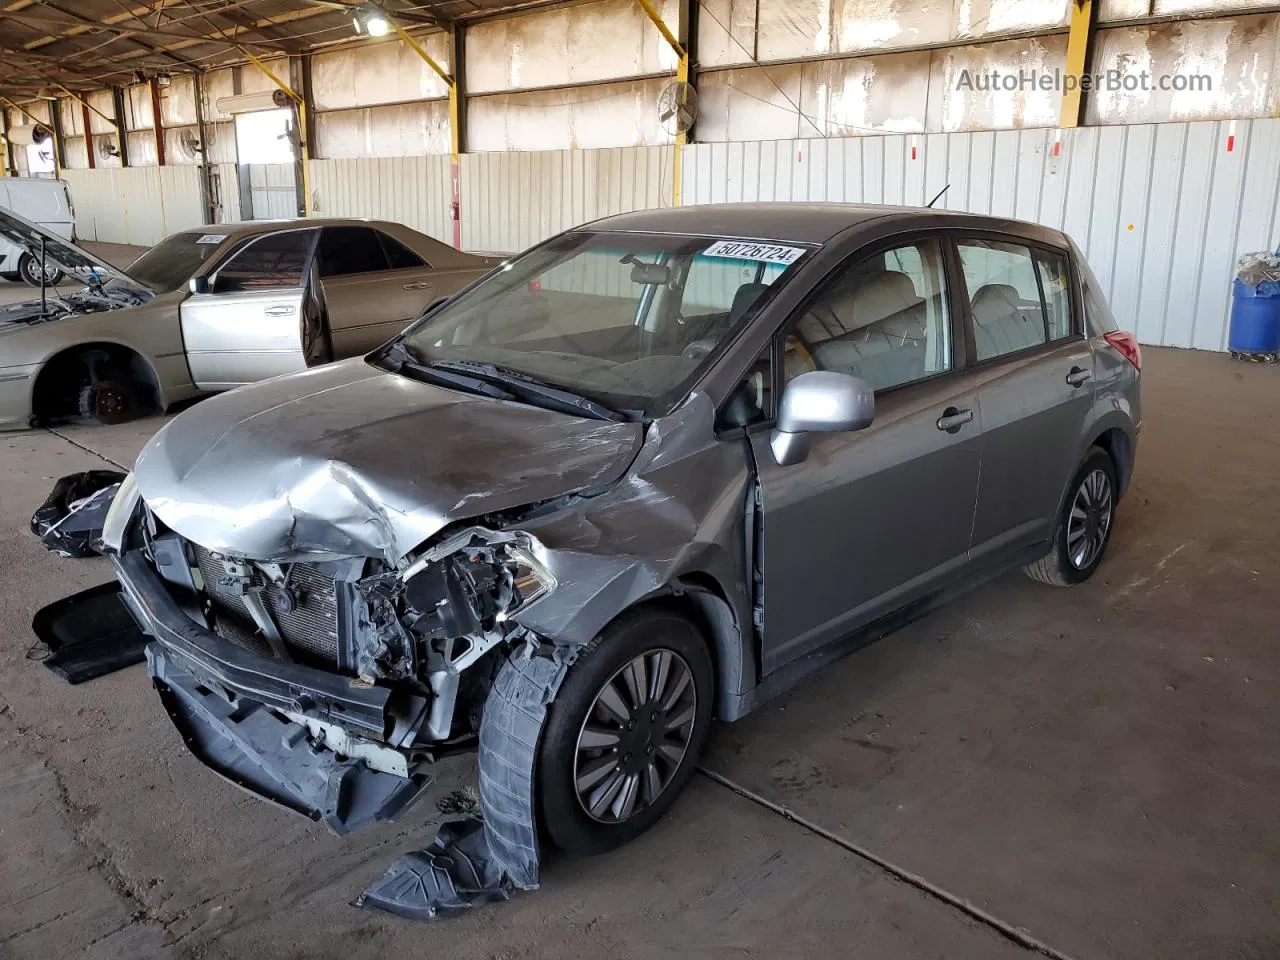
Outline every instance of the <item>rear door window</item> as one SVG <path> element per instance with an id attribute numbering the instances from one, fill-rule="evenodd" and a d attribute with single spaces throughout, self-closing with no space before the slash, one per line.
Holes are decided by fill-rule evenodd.
<path id="1" fill-rule="evenodd" d="M 382 245 L 390 265 L 390 269 L 416 269 L 430 266 L 425 260 L 396 239 L 377 230 L 377 235 Z"/>
<path id="2" fill-rule="evenodd" d="M 323 227 L 318 252 L 319 272 L 322 279 L 354 274 L 380 272 L 388 269 L 388 262 L 377 234 L 372 228 L 359 226 Z"/>
<path id="3" fill-rule="evenodd" d="M 257 238 L 237 252 L 219 269 L 211 293 L 219 294 L 270 289 L 296 288 L 302 285 L 316 232 L 312 230 L 295 230 Z"/>
<path id="4" fill-rule="evenodd" d="M 988 360 L 1044 344 L 1049 339 L 1034 259 L 1030 248 L 1001 241 L 977 239 L 959 239 L 957 245 L 971 311 L 977 361 Z"/>
<path id="5" fill-rule="evenodd" d="M 988 360 L 1070 337 L 1073 332 L 1072 292 L 1068 257 L 1065 253 L 1001 241 L 981 239 L 959 239 L 957 246 L 970 305 L 977 361 Z"/>

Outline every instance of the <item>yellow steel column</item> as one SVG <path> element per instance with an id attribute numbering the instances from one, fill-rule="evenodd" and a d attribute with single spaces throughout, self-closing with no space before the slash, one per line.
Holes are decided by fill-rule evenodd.
<path id="1" fill-rule="evenodd" d="M 463 42 L 460 25 L 454 25 L 450 34 L 452 50 L 452 72 L 446 70 L 429 54 L 425 48 L 392 17 L 387 14 L 386 19 L 399 39 L 412 49 L 447 85 L 449 101 L 451 172 L 450 170 L 451 193 L 450 214 L 455 248 L 461 248 L 460 156 L 464 149 L 464 135 L 465 113 L 462 64 Z"/>
<path id="2" fill-rule="evenodd" d="M 302 187 L 304 195 L 304 215 L 310 216 L 312 212 L 312 203 L 310 183 L 308 136 L 304 98 L 288 84 L 278 78 L 266 65 L 243 46 L 239 46 L 239 50 L 245 58 L 271 80 L 275 86 L 287 94 L 293 101 L 298 122 L 299 146 L 302 168 Z"/>
<path id="3" fill-rule="evenodd" d="M 1073 128 L 1079 126 L 1083 120 L 1084 92 L 1080 86 L 1081 79 L 1088 70 L 1094 31 L 1094 0 L 1074 0 L 1071 6 L 1070 28 L 1064 73 L 1065 82 L 1062 94 L 1060 117 L 1060 127 Z"/>
<path id="4" fill-rule="evenodd" d="M 660 12 L 651 0 L 636 0 L 639 4 L 661 35 L 678 57 L 676 78 L 681 82 L 689 82 L 689 52 L 663 20 Z M 681 131 L 676 134 L 673 149 L 673 175 L 672 198 L 673 206 L 679 206 L 681 202 L 682 160 L 683 149 L 687 141 L 687 132 Z M 680 27 L 682 31 L 687 30 L 687 13 Z M 687 8 L 682 4 L 682 10 Z"/>

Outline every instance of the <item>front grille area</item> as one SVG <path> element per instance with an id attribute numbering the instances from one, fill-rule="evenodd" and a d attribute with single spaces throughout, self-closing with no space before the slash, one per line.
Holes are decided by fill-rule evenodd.
<path id="1" fill-rule="evenodd" d="M 265 580 L 261 595 L 267 610 L 273 618 L 286 645 L 307 652 L 334 665 L 338 656 L 338 614 L 334 580 L 307 564 L 299 563 L 293 566 L 288 583 L 297 600 L 297 607 L 291 613 L 281 613 L 275 605 L 279 587 Z M 256 636 L 257 630 L 242 597 L 219 585 L 227 577 L 221 563 L 203 548 L 193 545 L 198 565 L 205 584 L 205 590 L 218 616 L 214 629 L 227 640 L 256 649 L 263 649 L 262 640 Z"/>

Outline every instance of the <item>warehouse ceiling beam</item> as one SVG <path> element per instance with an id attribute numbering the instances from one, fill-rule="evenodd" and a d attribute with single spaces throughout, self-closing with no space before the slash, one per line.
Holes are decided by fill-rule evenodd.
<path id="1" fill-rule="evenodd" d="M 1089 71 L 1095 35 L 1096 15 L 1094 0 L 1074 0 L 1071 5 L 1070 27 L 1064 73 L 1065 77 L 1074 78 L 1074 82 L 1064 86 L 1060 109 L 1060 127 L 1073 128 L 1081 125 L 1084 119 L 1085 91 L 1081 89 L 1081 79 Z"/>

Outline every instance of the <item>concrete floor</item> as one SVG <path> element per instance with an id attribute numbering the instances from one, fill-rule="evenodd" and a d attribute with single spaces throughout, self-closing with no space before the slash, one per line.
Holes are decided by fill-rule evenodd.
<path id="1" fill-rule="evenodd" d="M 1038 955 L 1000 931 L 1016 929 L 1055 958 L 1189 957 L 1252 960 L 1280 957 L 1279 660 L 1274 641 L 1280 616 L 1277 369 L 1238 364 L 1216 354 L 1146 350 L 1146 420 L 1134 485 L 1121 507 L 1109 555 L 1092 582 L 1070 592 L 1037 585 L 1013 572 L 854 656 L 744 722 L 715 729 L 704 769 L 665 821 L 629 848 L 596 860 L 551 860 L 540 891 L 428 926 L 354 909 L 349 903 L 394 857 L 434 836 L 438 803 L 470 778 L 468 762 L 444 769 L 438 790 L 400 823 L 340 839 L 238 792 L 186 754 L 139 666 L 74 689 L 26 658 L 30 617 L 42 604 L 110 578 L 105 562 L 56 559 L 27 530 L 28 518 L 57 476 L 111 462 L 127 464 L 159 422 L 0 435 L 0 832 L 0 957 L 440 957 L 455 958 L 716 956 L 1005 959 Z M 787 807 L 813 831 L 757 800 Z"/>

